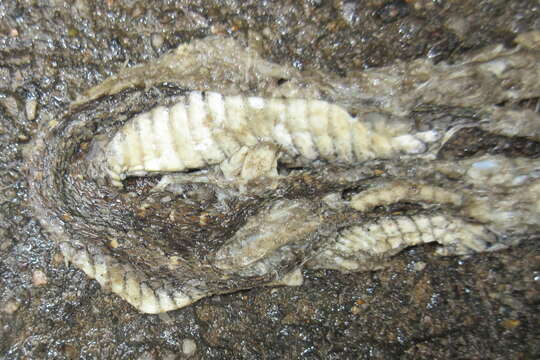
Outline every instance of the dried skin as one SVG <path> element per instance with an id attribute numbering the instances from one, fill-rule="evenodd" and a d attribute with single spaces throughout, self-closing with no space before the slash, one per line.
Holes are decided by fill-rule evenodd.
<path id="1" fill-rule="evenodd" d="M 372 70 L 341 80 L 322 73 L 309 75 L 265 61 L 231 40 L 211 39 L 189 43 L 153 63 L 130 69 L 100 84 L 54 120 L 42 125 L 40 134 L 27 149 L 30 203 L 47 234 L 58 243 L 67 260 L 142 312 L 157 313 L 184 307 L 203 297 L 263 285 L 300 285 L 302 267 L 338 269 L 345 272 L 381 268 L 391 256 L 405 247 L 430 242 L 440 243 L 439 254 L 448 255 L 501 249 L 539 232 L 538 160 L 530 158 L 512 159 L 491 155 L 454 161 L 437 159 L 437 150 L 464 126 L 477 126 L 509 135 L 529 133 L 535 116 L 518 112 L 517 130 L 511 134 L 503 116 L 489 112 L 495 104 L 540 96 L 537 47 L 509 49 L 493 48 L 452 65 L 432 64 L 428 59 Z M 465 122 L 438 116 L 436 106 L 464 107 L 481 118 L 470 117 Z M 431 121 L 413 123 L 409 117 L 413 108 L 423 105 L 434 107 Z M 123 177 L 186 171 L 163 177 L 160 183 L 147 179 L 135 184 Z M 166 81 L 169 85 L 154 92 L 154 87 Z M 149 89 L 125 89 L 142 84 Z M 341 195 L 354 191 L 351 201 Z M 237 67 L 250 63 L 244 73 Z M 281 87 L 278 78 L 289 80 Z M 114 187 L 102 179 L 110 178 Z"/>

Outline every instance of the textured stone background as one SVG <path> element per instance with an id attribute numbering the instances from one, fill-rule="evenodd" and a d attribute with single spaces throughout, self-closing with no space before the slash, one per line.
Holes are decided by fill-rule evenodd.
<path id="1" fill-rule="evenodd" d="M 534 358 L 540 356 L 539 325 L 540 274 L 538 242 L 532 239 L 511 250 L 465 258 L 436 258 L 432 246 L 411 249 L 396 257 L 388 268 L 379 272 L 345 275 L 329 271 L 309 272 L 304 286 L 297 288 L 264 288 L 205 299 L 190 307 L 163 315 L 141 315 L 116 296 L 103 292 L 95 281 L 88 280 L 81 271 L 65 266 L 58 250 L 42 233 L 26 204 L 26 182 L 21 170 L 23 146 L 34 136 L 38 123 L 67 105 L 79 94 L 124 67 L 152 60 L 182 43 L 213 34 L 230 35 L 257 49 L 264 58 L 304 70 L 320 69 L 346 76 L 348 72 L 421 57 L 452 61 L 461 54 L 494 43 L 510 43 L 517 33 L 540 28 L 540 7 L 537 1 L 455 1 L 431 0 L 385 1 L 380 0 L 352 1 L 307 0 L 301 1 L 157 1 L 148 6 L 145 1 L 116 0 L 36 1 L 0 0 L 0 358 L 5 359 L 168 359 L 185 358 L 181 348 L 184 339 L 193 339 L 198 347 L 192 358 L 275 358 L 340 359 L 373 358 Z"/>

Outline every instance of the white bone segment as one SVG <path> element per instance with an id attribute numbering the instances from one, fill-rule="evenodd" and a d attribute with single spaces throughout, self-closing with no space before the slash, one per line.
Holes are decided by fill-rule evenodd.
<path id="1" fill-rule="evenodd" d="M 343 109 L 335 105 L 327 104 L 329 108 L 328 115 L 329 113 L 329 127 L 330 133 L 333 139 L 338 158 L 341 162 L 348 163 L 352 163 L 354 159 L 352 151 L 352 133 L 351 124 L 353 120 L 351 116 Z"/>
<path id="2" fill-rule="evenodd" d="M 445 189 L 438 186 L 423 184 L 413 184 L 403 181 L 393 181 L 369 189 L 355 195 L 351 198 L 350 205 L 355 209 L 361 211 L 366 211 L 377 206 L 384 206 L 403 201 L 407 201 L 433 203 L 450 204 L 457 206 L 461 205 L 463 201 L 462 195 Z"/>
<path id="3" fill-rule="evenodd" d="M 195 148 L 206 162 L 208 164 L 215 164 L 223 161 L 225 157 L 223 153 L 219 148 L 213 139 L 210 130 L 214 128 L 214 124 L 211 120 L 210 114 L 206 111 L 206 106 L 201 93 L 199 92 L 192 92 L 189 96 L 188 118 L 191 126 L 193 140 Z"/>
<path id="4" fill-rule="evenodd" d="M 278 99 L 272 99 L 269 101 L 272 112 L 276 119 L 275 123 L 273 127 L 272 132 L 273 137 L 277 143 L 279 145 L 288 153 L 292 155 L 297 155 L 298 153 L 293 143 L 293 139 L 285 121 L 287 114 L 286 104 L 282 100 Z"/>
<path id="5" fill-rule="evenodd" d="M 178 103 L 171 108 L 172 115 L 172 120 L 171 122 L 177 145 L 180 158 L 182 159 L 186 169 L 195 168 L 204 166 L 204 162 L 199 153 L 195 150 L 191 134 L 190 133 L 190 128 L 188 124 L 188 116 L 185 105 L 181 103 Z M 178 169 L 176 171 L 181 171 L 185 169 Z"/>
<path id="6" fill-rule="evenodd" d="M 249 114 L 247 114 L 244 98 L 240 96 L 224 97 L 226 114 L 226 124 L 231 130 L 237 140 L 243 145 L 252 146 L 258 143 L 257 139 L 251 132 L 247 123 Z"/>
<path id="7" fill-rule="evenodd" d="M 363 161 L 371 159 L 377 157 L 373 151 L 370 146 L 369 131 L 367 127 L 363 123 L 357 122 L 352 125 L 352 129 L 351 131 L 353 139 L 353 144 L 354 152 L 355 156 L 358 161 Z"/>
<path id="8" fill-rule="evenodd" d="M 211 92 L 207 94 L 206 99 L 209 111 L 214 123 L 214 127 L 212 130 L 212 134 L 218 145 L 224 152 L 228 158 L 230 157 L 238 151 L 241 146 L 230 132 L 225 126 L 226 117 L 226 113 L 224 100 L 221 94 Z"/>
<path id="9" fill-rule="evenodd" d="M 257 137 L 258 141 L 271 142 L 272 129 L 277 118 L 271 110 L 271 107 L 267 105 L 267 100 L 260 97 L 247 97 L 247 104 L 248 110 L 251 115 L 248 124 L 253 134 Z"/>
<path id="10" fill-rule="evenodd" d="M 329 124 L 328 114 L 329 108 L 325 102 L 316 100 L 313 100 L 308 108 L 307 107 L 308 112 L 309 128 L 310 126 L 313 136 L 313 140 L 318 151 L 321 157 L 326 160 L 334 160 L 335 156 L 334 143 L 329 134 Z"/>
<path id="11" fill-rule="evenodd" d="M 189 295 L 179 290 L 173 292 L 169 290 L 171 285 L 161 281 L 149 281 L 145 276 L 128 264 L 119 264 L 116 259 L 110 256 L 92 252 L 84 248 L 77 249 L 65 242 L 59 244 L 64 257 L 82 270 L 91 278 L 96 279 L 102 287 L 109 289 L 120 296 L 143 313 L 159 313 L 168 311 L 183 307 L 199 299 L 202 295 L 195 290 Z"/>
<path id="12" fill-rule="evenodd" d="M 124 130 L 125 138 L 124 144 L 126 159 L 125 158 L 126 170 L 135 171 L 141 171 L 144 169 L 144 165 L 140 161 L 143 155 L 142 151 L 143 151 L 140 140 L 140 134 L 137 130 L 136 121 L 134 121 L 127 125 L 125 131 Z"/>
<path id="13" fill-rule="evenodd" d="M 336 242 L 331 244 L 308 263 L 309 268 L 330 268 L 346 272 L 361 270 L 362 266 L 371 267 L 370 259 L 377 259 L 391 256 L 406 247 L 433 242 L 437 242 L 441 245 L 437 250 L 438 255 L 461 255 L 476 252 L 486 251 L 492 243 L 496 242 L 495 235 L 482 225 L 469 223 L 455 217 L 440 215 L 417 215 L 413 216 L 403 216 L 389 217 L 373 222 L 351 227 L 342 231 Z"/>
<path id="14" fill-rule="evenodd" d="M 151 113 L 146 113 L 139 116 L 136 123 L 139 131 L 142 153 L 143 156 L 142 163 L 146 171 L 153 172 L 159 171 L 160 167 L 159 166 L 158 160 L 160 156 L 160 152 L 156 143 L 157 137 L 153 128 L 153 118 L 151 117 Z"/>
<path id="15" fill-rule="evenodd" d="M 175 146 L 175 140 L 173 132 L 171 130 L 169 111 L 169 109 L 162 106 L 160 106 L 151 111 L 154 119 L 154 130 L 155 134 L 160 134 L 160 141 L 155 141 L 161 149 L 161 156 L 158 160 L 159 168 L 169 172 L 183 167 L 183 163 L 179 156 Z"/>
<path id="16" fill-rule="evenodd" d="M 314 160 L 319 156 L 315 150 L 306 115 L 306 111 L 307 105 L 305 100 L 299 99 L 290 99 L 286 107 L 287 115 L 287 126 L 291 133 L 293 142 L 300 153 L 306 158 L 310 160 Z"/>
<path id="17" fill-rule="evenodd" d="M 414 133 L 407 134 L 408 126 L 397 123 L 398 130 L 392 130 L 385 117 L 373 115 L 363 123 L 361 119 L 354 118 L 342 107 L 319 100 L 291 99 L 266 99 L 259 97 L 223 96 L 217 93 L 203 93 L 195 91 L 187 94 L 184 99 L 170 108 L 159 106 L 128 121 L 113 137 L 107 146 L 107 170 L 114 185 L 121 186 L 121 181 L 125 176 L 152 173 L 180 171 L 221 164 L 231 158 L 244 146 L 250 149 L 263 142 L 278 145 L 279 150 L 287 154 L 282 161 L 293 161 L 296 157 L 309 161 L 320 159 L 350 164 L 376 158 L 387 158 L 397 155 L 401 152 L 415 154 L 426 151 L 425 139 Z"/>

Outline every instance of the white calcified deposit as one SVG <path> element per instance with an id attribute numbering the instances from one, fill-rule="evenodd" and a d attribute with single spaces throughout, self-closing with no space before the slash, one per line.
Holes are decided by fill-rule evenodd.
<path id="1" fill-rule="evenodd" d="M 286 66 L 269 63 L 231 39 L 211 38 L 184 45 L 152 63 L 130 68 L 94 87 L 73 105 L 76 110 L 45 131 L 30 147 L 30 200 L 42 224 L 59 244 L 67 260 L 144 313 L 159 313 L 184 307 L 206 296 L 258 286 L 302 284 L 302 268 L 323 268 L 349 272 L 382 268 L 390 257 L 407 247 L 435 242 L 438 255 L 459 255 L 503 249 L 540 232 L 540 162 L 535 155 L 512 157 L 487 151 L 454 159 L 438 157 L 445 145 L 468 128 L 482 129 L 490 136 L 504 137 L 507 145 L 517 136 L 537 145 L 540 114 L 518 106 L 519 100 L 540 98 L 539 45 L 522 36 L 517 48 L 492 47 L 453 64 L 434 64 L 426 58 L 367 71 L 344 79 L 321 73 L 306 75 Z M 141 221 L 131 205 L 140 194 L 123 189 L 126 177 L 165 175 L 149 193 L 162 196 L 159 206 L 140 205 L 141 214 L 166 208 L 167 229 L 177 229 L 191 245 L 202 239 L 190 240 L 188 221 L 206 231 L 207 213 L 187 214 L 180 201 L 179 209 L 166 207 L 185 188 L 194 189 L 214 186 L 216 207 L 225 219 L 237 210 L 246 217 L 220 242 L 210 239 L 203 257 L 195 257 L 162 233 L 162 225 Z M 109 109 L 105 102 L 103 113 L 77 116 L 77 106 L 94 99 L 111 97 L 134 85 L 154 86 L 164 82 L 175 83 L 179 89 L 194 89 L 177 93 L 167 105 L 144 108 L 130 102 L 123 110 Z M 415 108 L 425 106 L 438 115 L 420 123 L 413 121 Z M 327 182 L 332 184 L 313 188 L 317 191 L 292 191 L 299 179 L 310 185 Z M 250 212 L 229 208 L 228 198 L 249 202 Z M 92 133 L 102 125 L 97 114 L 116 123 L 105 123 L 100 133 Z M 474 116 L 451 115 L 454 107 Z M 132 107 L 139 109 L 128 118 L 122 115 Z M 83 149 L 82 142 L 92 143 L 86 156 Z M 112 187 L 100 180 L 105 175 Z"/>

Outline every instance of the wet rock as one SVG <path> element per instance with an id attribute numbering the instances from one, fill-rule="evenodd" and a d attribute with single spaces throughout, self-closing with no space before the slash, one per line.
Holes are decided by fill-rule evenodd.
<path id="1" fill-rule="evenodd" d="M 169 350 L 156 353 L 157 358 L 182 353 L 182 339 L 193 339 L 198 345 L 198 352 L 208 359 L 257 358 L 269 353 L 276 358 L 459 358 L 535 358 L 538 353 L 535 324 L 539 322 L 537 308 L 537 236 L 512 249 L 462 260 L 437 258 L 432 255 L 432 247 L 400 255 L 394 259 L 388 273 L 407 273 L 395 281 L 372 273 L 344 275 L 330 271 L 307 272 L 309 280 L 305 287 L 250 291 L 218 297 L 210 304 L 223 310 L 203 321 L 196 315 L 211 302 L 170 313 L 171 322 L 162 322 L 159 317 L 138 314 L 122 301 L 102 290 L 82 273 L 58 259 L 46 271 L 52 286 L 39 288 L 41 298 L 34 303 L 17 302 L 15 312 L 0 317 L 0 358 L 136 358 L 156 348 Z M 437 29 L 455 34 L 459 40 L 452 53 L 438 51 L 451 63 L 464 54 L 538 28 L 538 9 L 536 1 L 495 1 L 446 2 L 427 0 L 409 1 L 409 15 L 385 24 L 373 13 L 387 2 L 376 0 L 356 2 L 356 11 L 343 12 L 336 1 L 309 0 L 284 7 L 283 2 L 245 1 L 209 2 L 180 0 L 174 10 L 168 1 L 156 1 L 149 7 L 142 1 L 95 2 L 90 7 L 86 1 L 76 1 L 72 7 L 61 2 L 1 2 L 0 11 L 7 26 L 1 27 L 0 83 L 11 93 L 28 83 L 39 83 L 39 118 L 48 123 L 76 97 L 122 68 L 149 61 L 157 55 L 147 34 L 164 33 L 163 51 L 211 34 L 212 25 L 220 33 L 242 38 L 244 30 L 261 32 L 265 40 L 260 43 L 263 58 L 283 65 L 299 59 L 307 69 L 322 69 L 344 76 L 371 66 L 392 64 L 399 60 L 407 62 L 425 55 L 442 37 L 432 38 Z M 0 234 L 15 246 L 0 247 L 0 294 L 3 302 L 25 292 L 30 281 L 27 264 L 47 264 L 56 248 L 36 222 L 20 221 L 21 216 L 32 218 L 25 204 L 29 195 L 24 186 L 0 200 L 0 228 L 9 230 Z M 13 123 L 0 115 L 0 178 L 3 184 L 24 183 L 21 148 L 13 145 Z M 319 322 L 284 327 L 264 313 L 273 303 L 286 314 L 297 312 L 306 301 L 325 313 Z M 444 294 L 444 301 L 430 311 L 396 299 L 410 299 L 416 276 L 428 276 L 433 287 Z M 514 315 L 504 316 L 510 308 L 486 294 L 502 292 L 523 302 Z M 364 314 L 355 315 L 346 310 L 360 295 L 374 297 Z M 315 26 L 317 30 L 310 43 L 289 35 L 306 26 Z M 126 38 L 123 55 L 107 45 L 112 37 Z M 419 275 L 406 270 L 412 261 L 424 261 L 428 266 Z M 211 342 L 204 341 L 211 321 L 222 336 Z M 499 323 L 507 319 L 520 321 L 520 325 L 508 331 Z M 233 17 L 240 17 L 242 31 L 232 31 Z M 467 26 L 451 24 L 447 19 L 465 19 Z M 205 20 L 188 21 L 193 12 L 200 14 Z M 16 29 L 19 36 L 10 39 L 8 29 Z M 514 125 L 504 127 L 514 137 Z M 127 334 L 143 334 L 133 341 Z M 525 136 L 536 133 L 521 127 Z M 186 17 L 176 8 L 187 7 Z M 15 125 L 24 128 L 20 115 Z M 405 37 L 398 29 L 405 23 Z M 179 238 L 179 244 L 190 239 Z"/>
<path id="2" fill-rule="evenodd" d="M 387 3 L 383 5 L 380 9 L 375 12 L 384 23 L 389 23 L 398 20 L 399 18 L 407 16 L 409 12 L 409 10 L 407 2 L 403 0 L 395 0 Z"/>

